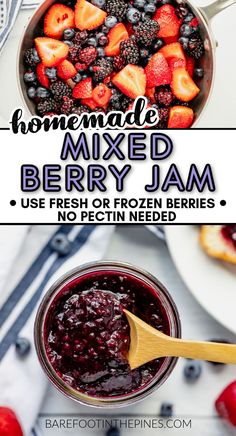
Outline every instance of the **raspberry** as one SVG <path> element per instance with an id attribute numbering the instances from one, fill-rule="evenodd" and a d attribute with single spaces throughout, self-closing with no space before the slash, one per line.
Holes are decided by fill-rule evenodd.
<path id="1" fill-rule="evenodd" d="M 74 39 L 74 43 L 77 45 L 83 45 L 86 41 L 88 37 L 88 32 L 85 30 L 81 31 L 78 31 L 75 35 Z"/>
<path id="2" fill-rule="evenodd" d="M 91 46 L 84 48 L 80 50 L 79 51 L 79 60 L 81 63 L 85 63 L 85 64 L 89 65 L 94 62 L 97 56 L 97 50 L 95 47 Z"/>
<path id="3" fill-rule="evenodd" d="M 120 56 L 115 56 L 113 62 L 113 67 L 115 71 L 119 71 L 123 68 L 125 67 L 125 60 Z"/>
<path id="4" fill-rule="evenodd" d="M 112 63 L 108 60 L 106 58 L 97 59 L 93 67 L 93 77 L 95 82 L 102 82 L 105 78 L 109 76 L 113 70 Z"/>
<path id="5" fill-rule="evenodd" d="M 78 62 L 79 58 L 78 55 L 79 57 L 79 52 L 80 46 L 78 45 L 74 45 L 70 47 L 69 46 L 68 60 L 74 63 L 77 62 Z"/>
<path id="6" fill-rule="evenodd" d="M 72 113 L 72 109 L 74 105 L 74 100 L 66 96 L 65 96 L 62 98 L 63 102 L 60 109 L 62 114 L 68 115 Z"/>

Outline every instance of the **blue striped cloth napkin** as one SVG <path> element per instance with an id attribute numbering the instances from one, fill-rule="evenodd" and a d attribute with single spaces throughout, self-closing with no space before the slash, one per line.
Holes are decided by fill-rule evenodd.
<path id="1" fill-rule="evenodd" d="M 26 226 L 0 226 L 0 320 L 0 405 L 11 407 L 17 415 L 23 429 L 25 436 L 29 435 L 37 418 L 48 383 L 46 377 L 42 371 L 35 352 L 33 342 L 33 326 L 37 307 L 44 293 L 54 281 L 67 271 L 81 264 L 103 258 L 113 231 L 114 226 L 92 225 L 65 225 L 61 226 L 33 226 L 33 229 Z M 63 233 L 68 239 L 70 244 L 70 252 L 65 256 L 61 256 L 52 249 L 51 242 L 54 236 L 59 233 Z M 27 338 L 31 344 L 30 354 L 21 359 L 16 353 L 15 344 L 17 337 Z M 30 265 L 25 268 L 24 259 L 25 239 L 29 240 L 31 238 L 37 246 L 37 252 L 31 260 Z M 22 266 L 21 273 L 17 272 L 17 282 L 14 276 L 14 265 L 16 261 Z M 9 283 L 13 282 L 15 286 L 9 287 Z M 37 237 L 37 227 L 40 231 Z M 45 233 L 47 234 L 45 243 Z"/>

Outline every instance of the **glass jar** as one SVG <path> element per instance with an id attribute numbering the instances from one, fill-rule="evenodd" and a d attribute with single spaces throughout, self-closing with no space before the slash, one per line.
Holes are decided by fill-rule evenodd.
<path id="1" fill-rule="evenodd" d="M 162 363 L 157 372 L 149 382 L 135 391 L 124 395 L 104 397 L 100 397 L 90 396 L 73 388 L 57 375 L 47 355 L 45 344 L 45 324 L 49 309 L 56 298 L 71 283 L 83 277 L 97 273 L 99 274 L 118 273 L 140 281 L 148 288 L 152 290 L 152 295 L 156 298 L 164 311 L 169 325 L 170 336 L 177 338 L 181 338 L 181 327 L 179 315 L 175 304 L 167 290 L 159 280 L 149 273 L 137 267 L 127 263 L 112 261 L 102 261 L 89 263 L 78 267 L 65 274 L 54 283 L 46 293 L 40 305 L 36 316 L 35 325 L 35 342 L 37 354 L 42 367 L 52 384 L 61 392 L 68 397 L 83 404 L 98 407 L 114 408 L 133 404 L 140 400 L 145 398 L 158 389 L 170 375 L 178 359 L 170 356 L 162 359 Z"/>

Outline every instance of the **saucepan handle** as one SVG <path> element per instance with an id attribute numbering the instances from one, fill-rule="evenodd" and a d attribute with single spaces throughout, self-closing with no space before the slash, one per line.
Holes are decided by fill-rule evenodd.
<path id="1" fill-rule="evenodd" d="M 232 5 L 235 3 L 236 3 L 236 0 L 217 0 L 212 3 L 206 6 L 200 8 L 200 9 L 202 13 L 206 18 L 207 20 L 211 20 L 212 18 L 223 10 Z"/>

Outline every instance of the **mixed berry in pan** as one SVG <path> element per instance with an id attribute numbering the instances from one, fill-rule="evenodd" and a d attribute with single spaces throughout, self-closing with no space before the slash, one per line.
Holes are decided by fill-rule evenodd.
<path id="1" fill-rule="evenodd" d="M 187 128 L 191 126 L 195 118 L 193 104 L 199 93 L 204 72 L 201 66 L 201 59 L 204 55 L 204 46 L 197 18 L 185 3 L 177 3 L 171 0 L 76 0 L 53 4 L 47 11 L 38 29 L 35 29 L 35 36 L 32 47 L 26 50 L 24 57 L 25 65 L 24 79 L 28 97 L 34 101 L 37 113 L 41 116 L 59 114 L 69 115 L 74 114 L 80 115 L 85 112 L 130 111 L 137 96 L 147 96 L 149 106 L 158 109 L 159 121 L 156 128 Z"/>

